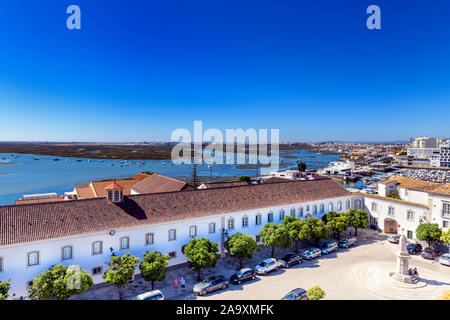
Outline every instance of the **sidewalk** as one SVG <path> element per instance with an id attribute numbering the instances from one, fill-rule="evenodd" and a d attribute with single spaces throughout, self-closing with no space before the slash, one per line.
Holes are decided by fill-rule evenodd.
<path id="1" fill-rule="evenodd" d="M 166 299 L 196 299 L 192 291 L 196 283 L 197 272 L 193 271 L 187 264 L 182 266 L 174 267 L 168 270 L 165 281 L 155 282 L 154 288 L 160 290 L 164 295 Z M 76 296 L 69 298 L 72 300 L 115 300 L 119 299 L 119 293 L 117 287 L 106 284 L 99 284 L 81 295 Z M 239 260 L 227 256 L 226 258 L 218 259 L 217 264 L 215 268 L 201 269 L 201 275 L 202 279 L 215 274 L 220 274 L 229 279 L 239 266 Z M 128 286 L 123 289 L 123 299 L 130 299 L 145 292 L 151 291 L 151 282 L 146 282 L 140 275 L 136 275 L 135 280 L 130 282 Z M 271 253 L 271 248 L 261 246 L 261 251 L 253 253 L 253 258 L 244 262 L 243 267 L 253 268 L 263 259 L 270 257 Z M 365 230 L 358 230 L 358 242 L 363 242 L 369 239 L 378 240 L 385 239 L 378 235 L 374 230 L 367 229 Z M 276 248 L 274 256 L 278 258 L 288 253 L 294 252 L 295 247 L 288 249 L 282 249 Z M 186 288 L 183 293 L 180 288 L 180 283 L 178 285 L 178 291 L 174 291 L 174 281 L 176 277 L 179 283 L 182 276 L 186 282 Z M 309 247 L 313 244 L 309 242 L 299 242 L 299 254 Z M 348 232 L 341 233 L 341 239 L 348 237 Z M 329 238 L 335 242 L 336 239 Z"/>

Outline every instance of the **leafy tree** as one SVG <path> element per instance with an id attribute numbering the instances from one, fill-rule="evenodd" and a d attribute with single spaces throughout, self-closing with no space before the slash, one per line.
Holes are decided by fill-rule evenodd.
<path id="1" fill-rule="evenodd" d="M 206 268 L 211 268 L 215 267 L 219 256 L 218 248 L 218 244 L 207 239 L 203 238 L 198 239 L 192 238 L 190 242 L 182 247 L 182 251 L 190 263 L 192 270 L 197 271 L 197 281 L 201 281 L 200 273 L 201 269 Z"/>
<path id="2" fill-rule="evenodd" d="M 346 230 L 347 227 L 349 222 L 348 220 L 348 216 L 343 214 L 339 214 L 326 223 L 330 230 L 332 230 L 337 233 L 337 237 L 339 241 L 340 239 L 340 233 Z"/>
<path id="3" fill-rule="evenodd" d="M 400 195 L 398 191 L 391 191 L 391 192 L 387 194 L 387 197 L 395 199 L 401 200 L 401 199 Z"/>
<path id="4" fill-rule="evenodd" d="M 311 238 L 311 232 L 308 226 L 302 219 L 290 216 L 286 216 L 283 221 L 283 225 L 286 227 L 291 237 L 295 242 L 295 251 L 298 252 L 298 241 L 303 240 L 307 240 Z"/>
<path id="5" fill-rule="evenodd" d="M 123 300 L 123 296 L 122 292 L 123 288 L 127 286 L 128 283 L 132 278 L 134 274 L 136 264 L 140 262 L 140 259 L 126 252 L 122 257 L 118 256 L 112 256 L 110 261 L 108 262 L 109 268 L 103 277 L 106 283 L 112 284 L 118 287 L 119 291 L 119 296 L 120 300 Z"/>
<path id="6" fill-rule="evenodd" d="M 359 210 L 351 209 L 347 213 L 347 214 L 349 218 L 349 226 L 354 227 L 355 229 L 355 236 L 357 236 L 357 229 L 360 228 L 367 228 L 369 223 L 367 212 L 363 209 Z M 350 235 L 351 237 L 351 232 Z"/>
<path id="7" fill-rule="evenodd" d="M 319 300 L 323 298 L 326 295 L 324 290 L 319 287 L 320 286 L 314 286 L 307 290 L 307 292 L 309 300 Z"/>
<path id="8" fill-rule="evenodd" d="M 10 288 L 10 279 L 6 280 L 8 281 L 0 281 L 0 301 L 3 300 L 7 300 L 8 296 L 8 292 Z"/>
<path id="9" fill-rule="evenodd" d="M 239 179 L 239 181 L 244 182 L 242 181 L 249 182 L 250 182 L 251 178 L 248 176 L 241 176 Z"/>
<path id="10" fill-rule="evenodd" d="M 155 172 L 149 171 L 144 171 L 140 173 L 143 173 L 141 174 L 151 175 Z"/>
<path id="11" fill-rule="evenodd" d="M 37 277 L 33 281 L 32 285 L 29 290 L 29 298 L 33 300 L 48 300 L 53 299 L 62 300 L 66 300 L 71 296 L 81 294 L 92 287 L 94 283 L 91 276 L 78 265 L 68 266 L 60 265 L 51 266 L 48 270 L 45 270 Z"/>
<path id="12" fill-rule="evenodd" d="M 322 216 L 322 222 L 323 220 L 324 224 L 326 224 L 330 221 L 334 219 L 336 217 L 340 215 L 341 214 L 334 211 L 329 211 L 328 213 Z"/>
<path id="13" fill-rule="evenodd" d="M 416 230 L 416 235 L 419 240 L 427 242 L 429 246 L 431 246 L 433 242 L 434 242 L 440 238 L 442 234 L 442 230 L 439 228 L 438 224 L 430 223 L 423 223 L 418 226 Z"/>
<path id="14" fill-rule="evenodd" d="M 444 244 L 449 245 L 450 245 L 450 230 L 449 230 L 445 232 L 442 232 L 442 234 L 440 238 L 441 242 L 442 240 Z"/>
<path id="15" fill-rule="evenodd" d="M 328 229 L 324 223 L 320 220 L 318 218 L 310 217 L 304 220 L 306 224 L 310 230 L 311 234 L 311 238 L 318 244 L 321 238 L 322 239 L 328 239 L 329 235 Z"/>
<path id="16" fill-rule="evenodd" d="M 147 281 L 151 281 L 152 289 L 154 291 L 154 281 L 160 281 L 164 280 L 167 274 L 167 270 L 166 267 L 169 263 L 170 256 L 166 254 L 165 256 L 158 251 L 156 252 L 146 252 L 144 255 L 144 260 L 140 263 L 139 267 L 142 277 Z"/>
<path id="17" fill-rule="evenodd" d="M 272 247 L 272 252 L 271 257 L 274 258 L 274 251 L 275 247 L 280 248 L 288 248 L 292 246 L 292 240 L 289 233 L 288 229 L 283 225 L 277 225 L 273 222 L 269 222 L 264 225 L 263 229 L 259 232 L 261 237 L 261 241 L 263 242 L 264 246 Z"/>
<path id="18" fill-rule="evenodd" d="M 256 241 L 251 235 L 245 234 L 239 232 L 232 236 L 228 237 L 228 239 L 225 243 L 225 248 L 229 251 L 231 256 L 240 260 L 240 268 L 244 267 L 243 266 L 243 262 L 247 259 L 252 259 L 254 251 L 259 251 L 261 250 Z"/>
<path id="19" fill-rule="evenodd" d="M 298 169 L 300 172 L 304 172 L 305 171 L 307 167 L 305 163 L 301 161 L 298 161 L 297 164 Z"/>

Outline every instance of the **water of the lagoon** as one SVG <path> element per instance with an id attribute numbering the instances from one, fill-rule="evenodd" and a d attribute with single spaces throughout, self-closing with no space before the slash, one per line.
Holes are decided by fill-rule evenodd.
<path id="1" fill-rule="evenodd" d="M 117 178 L 126 178 L 146 170 L 159 173 L 163 175 L 177 177 L 189 177 L 192 173 L 192 165 L 174 165 L 172 161 L 152 160 L 145 160 L 145 165 L 139 166 L 138 160 L 128 160 L 128 166 L 121 167 L 120 160 L 106 160 L 92 159 L 64 158 L 52 156 L 38 156 L 27 154 L 0 154 L 0 162 L 10 162 L 16 164 L 0 165 L 0 205 L 14 204 L 14 200 L 21 198 L 25 194 L 47 193 L 54 192 L 60 195 L 73 190 L 75 184 L 95 180 Z M 325 155 L 303 150 L 292 150 L 288 151 L 280 151 L 280 169 L 294 168 L 298 159 L 306 163 L 308 167 L 324 166 L 331 161 L 335 161 L 340 158 L 335 155 Z M 212 164 L 212 176 L 228 176 L 255 175 L 256 169 L 237 169 L 235 165 L 221 164 Z M 197 165 L 197 175 L 209 177 L 210 171 L 207 164 Z M 268 174 L 266 168 L 260 168 L 260 174 Z M 299 158 L 283 158 L 286 154 Z M 53 161 L 56 157 L 60 161 Z M 32 160 L 37 157 L 41 160 Z"/>

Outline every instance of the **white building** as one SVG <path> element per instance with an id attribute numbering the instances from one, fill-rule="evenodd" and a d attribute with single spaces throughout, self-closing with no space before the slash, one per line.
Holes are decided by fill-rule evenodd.
<path id="1" fill-rule="evenodd" d="M 326 175 L 341 175 L 349 173 L 354 167 L 355 165 L 356 164 L 352 161 L 348 160 L 344 161 L 338 161 L 330 162 L 328 166 L 318 171 L 319 174 Z"/>
<path id="2" fill-rule="evenodd" d="M 360 195 L 364 202 L 364 206 L 369 215 L 371 225 L 376 225 L 383 231 L 387 233 L 398 233 L 403 234 L 410 239 L 416 239 L 415 231 L 420 223 L 430 222 L 438 224 L 444 231 L 448 230 L 450 222 L 450 184 L 446 183 L 436 183 L 396 176 L 393 176 L 388 179 L 378 184 L 378 195 L 372 195 L 368 194 Z M 401 200 L 386 197 L 391 191 L 398 191 L 401 198 Z"/>
<path id="3" fill-rule="evenodd" d="M 420 138 L 415 138 L 411 143 L 411 147 L 416 148 L 438 148 L 441 141 L 439 138 L 427 137 L 418 137 Z"/>
<path id="4" fill-rule="evenodd" d="M 443 167 L 450 167 L 450 143 L 446 143 L 448 144 L 444 144 L 440 145 L 440 160 L 439 158 L 440 166 Z"/>
<path id="5" fill-rule="evenodd" d="M 73 265 L 77 264 L 92 275 L 95 284 L 104 282 L 102 277 L 107 268 L 105 262 L 109 260 L 112 253 L 119 255 L 130 253 L 142 259 L 146 251 L 160 251 L 171 256 L 170 266 L 186 263 L 186 259 L 180 248 L 194 237 L 204 237 L 218 243 L 222 256 L 224 252 L 225 231 L 230 235 L 240 232 L 252 235 L 259 242 L 259 232 L 268 220 L 279 224 L 287 214 L 302 218 L 313 216 L 319 218 L 329 211 L 346 211 L 351 208 L 362 208 L 362 197 L 353 195 L 331 179 L 320 180 L 290 181 L 189 191 L 169 192 L 126 196 L 119 185 L 113 184 L 106 188 L 106 197 L 80 200 L 4 206 L 0 206 L 0 281 L 11 279 L 10 294 L 26 297 L 29 283 L 43 271 L 56 264 Z"/>

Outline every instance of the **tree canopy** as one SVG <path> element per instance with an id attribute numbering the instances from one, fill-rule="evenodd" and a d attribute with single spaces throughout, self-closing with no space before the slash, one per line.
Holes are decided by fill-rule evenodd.
<path id="1" fill-rule="evenodd" d="M 291 237 L 295 242 L 295 249 L 297 253 L 298 251 L 298 241 L 305 240 L 307 240 L 311 238 L 311 231 L 307 224 L 301 219 L 296 217 L 286 216 L 283 221 L 283 224 L 287 229 Z"/>
<path id="2" fill-rule="evenodd" d="M 203 238 L 198 239 L 194 238 L 190 240 L 190 242 L 182 247 L 182 251 L 185 255 L 189 262 L 191 266 L 192 270 L 197 271 L 197 280 L 200 281 L 200 273 L 201 269 L 206 268 L 211 268 L 216 266 L 216 263 L 219 256 L 218 248 L 218 244 L 207 239 Z"/>
<path id="3" fill-rule="evenodd" d="M 225 243 L 225 248 L 229 251 L 231 256 L 240 260 L 240 268 L 244 267 L 243 266 L 243 262 L 247 259 L 252 259 L 254 251 L 259 251 L 261 250 L 256 241 L 251 235 L 245 234 L 239 232 L 236 234 L 228 237 L 228 239 Z"/>
<path id="4" fill-rule="evenodd" d="M 103 277 L 106 283 L 112 284 L 118 287 L 119 291 L 119 297 L 121 301 L 123 298 L 122 293 L 122 289 L 127 286 L 129 280 L 131 280 L 134 274 L 136 264 L 140 262 L 139 258 L 135 257 L 129 253 L 127 253 L 122 256 L 112 256 L 110 262 L 106 264 L 109 264 L 109 268 Z"/>
<path id="5" fill-rule="evenodd" d="M 449 230 L 445 232 L 442 232 L 442 234 L 440 238 L 440 240 L 444 242 L 444 244 L 449 245 L 450 245 L 450 230 Z"/>
<path id="6" fill-rule="evenodd" d="M 423 223 L 418 226 L 416 230 L 416 235 L 419 240 L 424 241 L 425 241 L 430 245 L 441 237 L 443 231 L 439 228 L 438 224 L 432 223 Z"/>
<path id="7" fill-rule="evenodd" d="M 307 290 L 307 292 L 309 300 L 319 300 L 323 298 L 326 295 L 324 290 L 319 287 L 320 286 L 314 286 Z"/>
<path id="8" fill-rule="evenodd" d="M 301 161 L 298 161 L 297 164 L 298 169 L 300 172 L 304 172 L 305 171 L 307 167 L 305 163 Z"/>
<path id="9" fill-rule="evenodd" d="M 164 255 L 157 251 L 155 252 L 146 252 L 144 255 L 144 260 L 140 263 L 139 267 L 142 277 L 147 281 L 151 281 L 152 286 L 152 290 L 154 290 L 154 281 L 160 281 L 164 280 L 167 274 L 167 270 L 166 268 L 169 263 L 170 258 L 168 254 Z"/>
<path id="10" fill-rule="evenodd" d="M 273 222 L 269 222 L 264 225 L 263 229 L 259 232 L 261 237 L 261 241 L 263 242 L 264 246 L 272 247 L 272 253 L 271 257 L 274 257 L 274 248 L 288 248 L 292 246 L 292 241 L 288 230 L 285 225 L 277 225 Z"/>
<path id="11" fill-rule="evenodd" d="M 318 243 L 320 239 L 328 239 L 329 235 L 329 232 L 326 226 L 322 221 L 317 218 L 311 217 L 308 218 L 304 220 L 310 230 L 311 234 L 311 238 Z"/>
<path id="12" fill-rule="evenodd" d="M 49 300 L 51 299 L 66 300 L 71 296 L 81 294 L 93 286 L 93 281 L 90 275 L 85 272 L 79 265 L 68 266 L 61 265 L 55 265 L 44 271 L 37 277 L 33 281 L 32 285 L 29 289 L 29 298 L 33 300 Z"/>
<path id="13" fill-rule="evenodd" d="M 392 191 L 386 195 L 387 197 L 395 199 L 401 200 L 401 199 L 400 195 L 398 191 Z"/>
<path id="14" fill-rule="evenodd" d="M 242 175 L 239 179 L 239 181 L 244 182 L 244 181 L 246 182 L 250 182 L 251 178 L 248 176 L 243 175 L 243 177 Z"/>
<path id="15" fill-rule="evenodd" d="M 327 223 L 328 228 L 333 231 L 337 233 L 338 239 L 339 241 L 340 239 L 340 233 L 344 231 L 345 231 L 348 226 L 349 222 L 349 219 L 347 215 L 343 214 L 337 214 L 337 215 L 330 219 Z"/>
<path id="16" fill-rule="evenodd" d="M 0 300 L 7 300 L 8 296 L 8 292 L 10 288 L 10 279 L 6 280 L 8 281 L 0 281 Z"/>
<path id="17" fill-rule="evenodd" d="M 360 210 L 350 209 L 347 213 L 349 220 L 349 226 L 354 227 L 355 229 L 355 235 L 357 235 L 357 229 L 360 228 L 367 228 L 369 223 L 368 216 L 366 211 L 362 209 Z"/>

